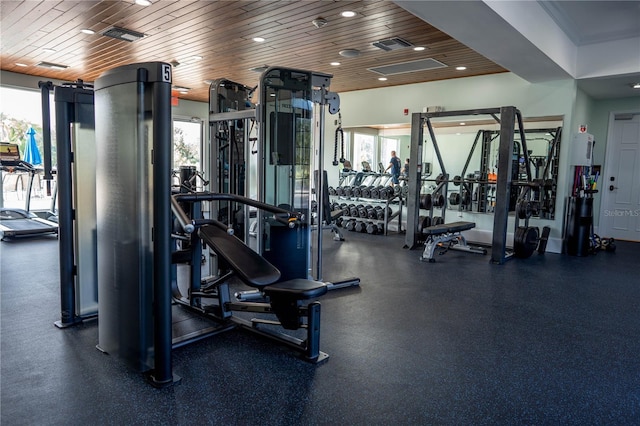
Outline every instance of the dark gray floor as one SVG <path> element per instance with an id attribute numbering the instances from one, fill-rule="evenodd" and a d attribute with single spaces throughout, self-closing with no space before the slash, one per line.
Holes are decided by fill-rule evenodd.
<path id="1" fill-rule="evenodd" d="M 57 242 L 54 238 L 1 243 L 1 420 L 2 425 L 175 424 L 292 425 L 501 424 L 640 424 L 640 280 L 637 266 L 640 244 L 619 243 L 617 252 L 580 258 L 549 254 L 524 260 L 512 260 L 501 266 L 489 265 L 489 257 L 449 251 L 434 264 L 419 262 L 419 252 L 402 250 L 403 237 L 346 233 L 347 242 L 326 241 L 325 280 L 357 275 L 362 278 L 362 287 L 335 291 L 322 298 L 322 348 L 331 358 L 320 366 L 307 365 L 266 340 L 235 330 L 174 351 L 174 372 L 183 378 L 179 386 L 157 390 L 114 358 L 96 351 L 98 327 L 94 321 L 62 331 L 52 325 L 59 317 Z"/>

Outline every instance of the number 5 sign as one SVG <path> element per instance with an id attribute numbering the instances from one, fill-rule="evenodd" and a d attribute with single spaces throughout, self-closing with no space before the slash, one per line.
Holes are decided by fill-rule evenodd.
<path id="1" fill-rule="evenodd" d="M 170 64 L 162 64 L 162 81 L 165 82 L 171 83 L 172 82 L 171 71 L 172 68 Z"/>

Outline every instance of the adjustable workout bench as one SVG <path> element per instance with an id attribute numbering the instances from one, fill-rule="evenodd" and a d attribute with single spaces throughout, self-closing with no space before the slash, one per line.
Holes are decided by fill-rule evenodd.
<path id="1" fill-rule="evenodd" d="M 219 315 L 251 331 L 276 340 L 296 350 L 304 360 L 318 364 L 329 357 L 319 350 L 320 320 L 320 303 L 315 301 L 303 306 L 303 301 L 321 296 L 327 292 L 327 286 L 321 282 L 304 279 L 296 279 L 280 282 L 276 282 L 280 277 L 280 271 L 265 259 L 237 238 L 229 234 L 223 225 L 214 223 L 200 227 L 197 235 L 218 255 L 221 272 L 220 277 L 204 286 L 198 291 L 191 292 L 191 297 L 213 297 L 219 299 Z M 259 303 L 253 302 L 231 301 L 228 283 L 232 276 L 238 277 L 243 283 L 260 291 L 268 298 L 268 302 Z M 255 318 L 249 321 L 232 315 L 232 311 L 264 313 L 274 313 L 279 321 Z M 306 329 L 306 341 L 280 332 L 274 332 L 263 327 L 263 325 L 278 326 L 288 330 Z"/>
<path id="2" fill-rule="evenodd" d="M 486 249 L 478 247 L 468 246 L 465 238 L 460 232 L 471 229 L 477 225 L 473 222 L 458 221 L 456 222 L 431 226 L 423 229 L 422 233 L 427 236 L 425 243 L 425 249 L 421 257 L 421 261 L 428 259 L 429 262 L 435 262 L 434 253 L 436 248 L 440 246 L 444 243 L 450 243 L 445 249 L 458 250 L 481 254 L 486 254 Z"/>

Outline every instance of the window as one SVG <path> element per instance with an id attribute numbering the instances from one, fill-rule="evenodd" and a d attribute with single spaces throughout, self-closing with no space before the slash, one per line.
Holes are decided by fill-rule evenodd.
<path id="1" fill-rule="evenodd" d="M 196 121 L 189 119 L 182 119 L 176 118 L 173 122 L 173 169 L 176 170 L 181 166 L 195 166 L 197 171 L 202 171 L 202 145 L 203 125 L 202 121 Z"/>
<path id="2" fill-rule="evenodd" d="M 380 144 L 380 161 L 383 165 L 383 170 L 388 166 L 391 155 L 391 151 L 395 151 L 399 157 L 398 146 L 399 144 L 398 139 L 389 138 L 381 136 L 379 138 Z"/>
<path id="3" fill-rule="evenodd" d="M 375 164 L 376 156 L 374 143 L 376 138 L 372 135 L 356 133 L 354 135 L 354 159 L 353 168 L 357 170 L 363 170 L 362 162 L 367 162 L 371 168 L 371 170 L 375 170 Z"/>

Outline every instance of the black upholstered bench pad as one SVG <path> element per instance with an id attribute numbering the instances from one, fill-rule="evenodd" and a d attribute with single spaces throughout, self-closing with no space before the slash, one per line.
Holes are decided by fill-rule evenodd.
<path id="1" fill-rule="evenodd" d="M 327 285 L 321 282 L 304 279 L 292 279 L 290 280 L 276 283 L 264 288 L 265 294 L 271 296 L 275 295 L 286 298 L 288 296 L 298 300 L 313 298 L 321 296 L 327 292 Z"/>
<path id="2" fill-rule="evenodd" d="M 459 221 L 456 222 L 445 224 L 436 225 L 428 227 L 422 230 L 423 234 L 432 235 L 438 235 L 448 233 L 460 232 L 466 230 L 474 228 L 477 225 L 473 222 L 469 222 Z"/>
<path id="3" fill-rule="evenodd" d="M 228 234 L 225 230 L 213 225 L 208 225 L 200 227 L 199 235 L 219 256 L 225 260 L 243 282 L 250 286 L 260 288 L 270 284 L 276 281 L 280 278 L 280 271 L 265 259 L 250 248 L 237 238 Z"/>

